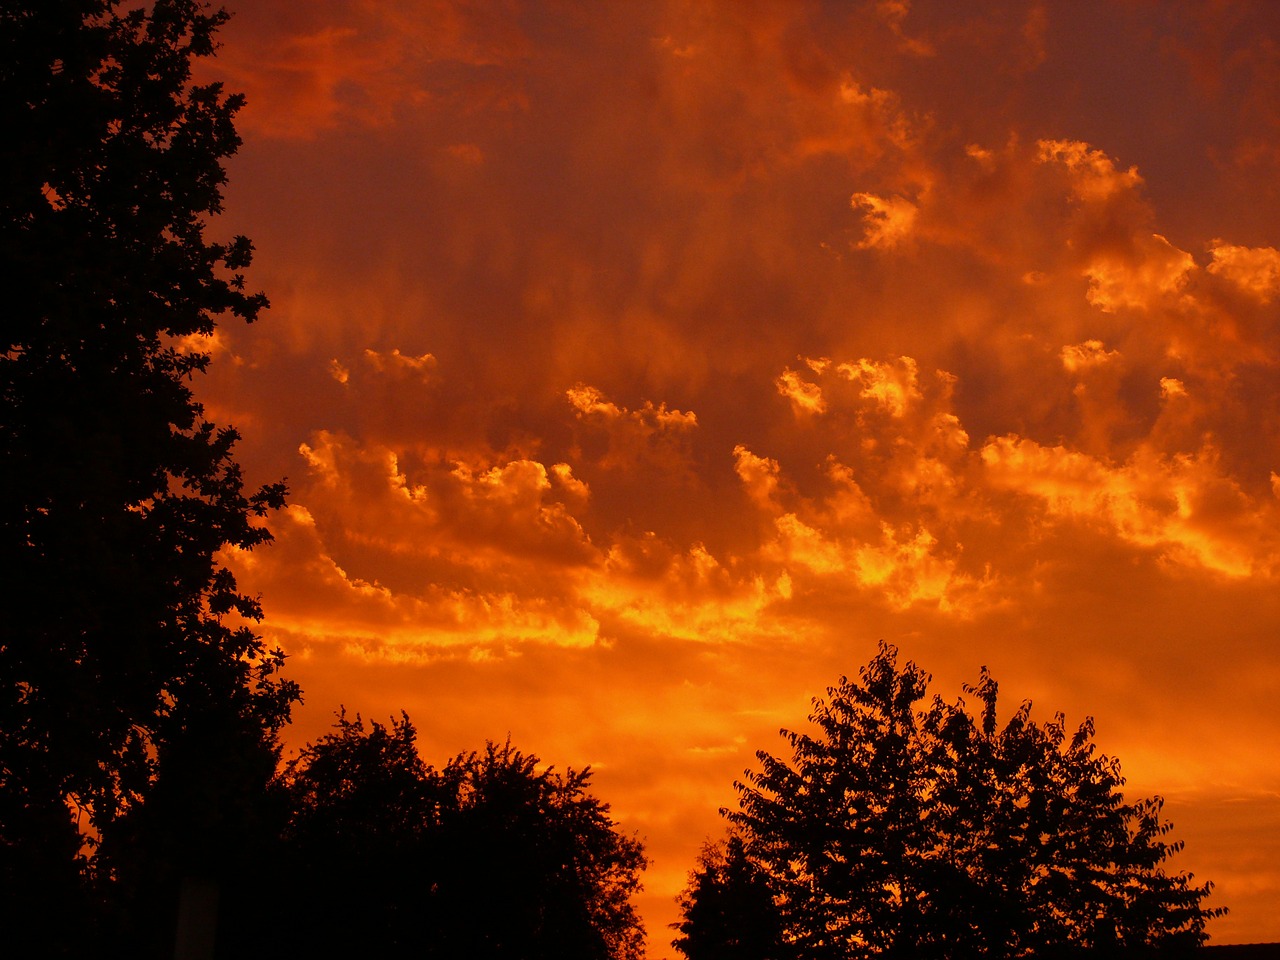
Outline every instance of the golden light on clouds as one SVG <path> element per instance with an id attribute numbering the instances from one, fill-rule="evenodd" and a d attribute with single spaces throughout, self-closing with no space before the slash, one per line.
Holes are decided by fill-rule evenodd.
<path id="1" fill-rule="evenodd" d="M 1100 744 L 1120 757 L 1136 793 L 1164 792 L 1191 868 L 1233 912 L 1210 927 L 1218 941 L 1280 940 L 1270 906 L 1280 894 L 1280 776 L 1274 696 L 1280 685 L 1280 237 L 1280 9 L 1269 3 L 898 2 L 551 5 L 262 1 L 239 9 L 209 70 L 249 94 L 222 227 L 252 236 L 259 250 L 252 277 L 274 301 L 259 325 L 221 328 L 202 396 L 214 418 L 240 426 L 252 478 L 288 477 L 292 506 L 271 521 L 276 544 L 236 560 L 306 691 L 293 742 L 316 736 L 340 703 L 374 718 L 409 709 L 434 760 L 504 736 L 558 765 L 596 765 L 598 790 L 654 856 L 643 901 L 653 956 L 665 956 L 674 897 L 752 752 L 804 718 L 809 697 L 867 660 L 882 636 L 935 672 L 938 692 L 952 696 L 987 663 L 1011 699 L 1097 718 Z"/>

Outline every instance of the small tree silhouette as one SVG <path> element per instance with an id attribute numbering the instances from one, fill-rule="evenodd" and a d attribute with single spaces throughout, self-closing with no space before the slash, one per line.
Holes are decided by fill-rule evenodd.
<path id="1" fill-rule="evenodd" d="M 1195 885 L 1190 875 L 1166 873 L 1165 862 L 1183 846 L 1167 839 L 1170 826 L 1160 818 L 1161 800 L 1124 801 L 1119 763 L 1095 751 L 1091 719 L 1069 736 L 1061 713 L 1047 723 L 1032 722 L 1027 701 L 1001 729 L 996 722 L 997 685 L 984 668 L 978 685 L 965 688 L 983 705 L 979 716 L 970 715 L 962 699 L 951 705 L 935 697 L 927 709 L 917 710 L 931 678 L 912 662 L 899 668 L 896 648 L 884 643 L 856 681 L 843 678 L 813 705 L 814 734 L 781 731 L 792 753 L 788 760 L 759 751 L 760 768 L 738 783 L 739 810 L 723 811 L 742 836 L 745 857 L 767 877 L 790 957 L 1039 957 L 1090 950 L 1191 948 L 1204 942 L 1206 921 L 1226 911 L 1202 906 L 1212 884 Z M 697 882 L 684 899 L 686 942 L 694 942 L 703 894 Z"/>
<path id="2" fill-rule="evenodd" d="M 774 906 L 772 890 L 767 875 L 746 854 L 741 836 L 732 833 L 725 842 L 704 844 L 695 870 L 690 876 L 690 886 L 680 898 L 683 920 L 671 926 L 682 935 L 671 944 L 691 960 L 775 960 L 786 955 L 781 920 Z"/>

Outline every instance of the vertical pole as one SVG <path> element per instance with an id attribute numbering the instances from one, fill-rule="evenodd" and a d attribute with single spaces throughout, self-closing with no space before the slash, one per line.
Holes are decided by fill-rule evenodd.
<path id="1" fill-rule="evenodd" d="M 213 960 L 219 889 L 215 880 L 184 875 L 181 884 L 174 954 L 174 960 Z"/>

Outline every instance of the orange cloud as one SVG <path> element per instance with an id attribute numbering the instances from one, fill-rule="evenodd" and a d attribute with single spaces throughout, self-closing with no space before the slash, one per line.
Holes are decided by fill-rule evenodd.
<path id="1" fill-rule="evenodd" d="M 1161 300 L 1179 292 L 1196 266 L 1190 254 L 1176 249 L 1162 236 L 1155 234 L 1148 239 L 1141 240 L 1133 257 L 1100 257 L 1090 262 L 1084 272 L 1091 282 L 1086 297 L 1089 303 L 1107 313 L 1123 308 L 1150 308 Z"/>
<path id="2" fill-rule="evenodd" d="M 1072 195 L 1079 201 L 1086 203 L 1104 202 L 1131 191 L 1143 183 L 1135 165 L 1123 171 L 1117 168 L 1113 159 L 1100 150 L 1091 148 L 1089 144 L 1079 141 L 1057 140 L 1043 140 L 1038 142 L 1040 161 L 1044 163 L 1059 163 L 1069 171 Z"/>
<path id="3" fill-rule="evenodd" d="M 425 378 L 436 366 L 436 359 L 431 353 L 425 353 L 418 356 L 405 355 L 396 347 L 388 355 L 371 349 L 365 349 L 364 354 L 366 362 L 379 372 L 398 371 L 410 372 Z"/>
<path id="4" fill-rule="evenodd" d="M 906 414 L 910 405 L 921 398 L 918 383 L 916 360 L 909 357 L 901 357 L 892 363 L 861 359 L 854 364 L 845 363 L 839 364 L 836 369 L 845 378 L 860 385 L 862 397 L 873 400 L 894 417 L 901 418 Z"/>
<path id="5" fill-rule="evenodd" d="M 820 387 L 816 384 L 803 380 L 799 373 L 786 368 L 775 383 L 779 393 L 790 400 L 793 408 L 797 413 L 820 414 L 826 411 L 827 407 Z"/>
<path id="6" fill-rule="evenodd" d="M 1107 351 L 1101 340 L 1089 340 L 1080 344 L 1064 346 L 1061 352 L 1063 367 L 1069 372 L 1075 373 L 1104 366 L 1115 362 L 1121 355 L 1116 351 Z"/>
<path id="7" fill-rule="evenodd" d="M 604 399 L 603 394 L 596 388 L 580 384 L 565 392 L 570 403 L 580 417 L 596 415 L 606 420 L 625 420 L 638 425 L 642 431 L 650 433 L 667 429 L 686 429 L 698 425 L 695 413 L 667 409 L 665 403 L 654 406 L 651 401 L 646 401 L 643 407 L 637 410 L 628 410 Z"/>
<path id="8" fill-rule="evenodd" d="M 228 559 L 258 584 L 271 588 L 271 631 L 289 638 L 286 646 L 293 655 L 316 656 L 331 648 L 367 661 L 413 662 L 445 655 L 484 656 L 494 649 L 505 651 L 530 643 L 574 647 L 595 643 L 600 626 L 583 612 L 544 596 L 521 596 L 516 593 L 429 584 L 411 593 L 351 573 L 337 560 L 308 509 L 293 504 L 273 527 L 276 540 L 268 560 L 241 552 Z"/>
<path id="9" fill-rule="evenodd" d="M 742 481 L 751 500 L 763 509 L 771 509 L 774 504 L 778 489 L 779 464 L 774 460 L 758 457 L 744 446 L 740 445 L 734 447 L 735 470 Z"/>
<path id="10" fill-rule="evenodd" d="M 1209 249 L 1212 259 L 1207 268 L 1208 272 L 1227 280 L 1264 304 L 1269 304 L 1274 296 L 1280 289 L 1280 251 L 1273 247 L 1251 248 L 1228 244 L 1216 237 L 1210 244 Z"/>
<path id="11" fill-rule="evenodd" d="M 347 538 L 393 555 L 448 556 L 452 565 L 486 568 L 530 558 L 571 566 L 589 561 L 595 553 L 589 539 L 566 505 L 555 497 L 557 487 L 579 500 L 585 488 L 562 470 L 550 473 L 542 463 L 520 459 L 489 467 L 462 462 L 420 461 L 407 471 L 400 455 L 384 447 L 361 448 L 350 438 L 322 431 L 299 448 L 315 479 L 299 496 L 315 498 L 314 509 L 362 520 L 343 534 Z"/>
<path id="12" fill-rule="evenodd" d="M 865 236 L 858 246 L 864 248 L 892 248 L 904 242 L 912 234 L 919 211 L 915 204 L 899 196 L 883 198 L 867 193 L 856 193 L 852 199 L 853 208 L 864 210 Z"/>
<path id="13" fill-rule="evenodd" d="M 621 538 L 610 550 L 605 565 L 579 589 L 582 602 L 608 623 L 650 635 L 702 644 L 745 643 L 783 634 L 783 628 L 768 623 L 768 607 L 790 598 L 791 585 L 785 573 L 771 578 L 728 568 L 698 542 L 685 551 L 676 551 L 649 532 L 640 538 Z"/>
<path id="14" fill-rule="evenodd" d="M 1196 455 L 1185 454 L 1167 458 L 1141 448 L 1124 465 L 1112 466 L 1060 446 L 1049 447 L 1015 436 L 995 438 L 982 447 L 982 457 L 990 480 L 995 486 L 1040 499 L 1050 517 L 1095 523 L 1134 545 L 1157 549 L 1172 563 L 1196 565 L 1230 577 L 1268 576 L 1274 567 L 1273 510 L 1253 503 L 1235 482 L 1221 474 L 1214 451 L 1209 447 Z"/>
<path id="15" fill-rule="evenodd" d="M 613 471 L 634 471 L 644 464 L 685 473 L 691 434 L 698 425 L 697 414 L 668 408 L 665 403 L 654 404 L 648 400 L 638 409 L 628 409 L 605 399 L 603 394 L 596 388 L 580 384 L 569 389 L 565 395 L 583 429 L 577 451 L 579 455 L 593 457 L 599 466 Z"/>

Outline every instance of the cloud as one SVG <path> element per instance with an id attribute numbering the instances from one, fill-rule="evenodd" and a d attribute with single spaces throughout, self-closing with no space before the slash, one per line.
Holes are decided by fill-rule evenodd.
<path id="1" fill-rule="evenodd" d="M 604 395 L 595 387 L 580 384 L 565 391 L 570 403 L 580 417 L 598 416 L 606 421 L 628 421 L 639 426 L 641 430 L 650 433 L 670 429 L 687 429 L 697 426 L 697 416 L 692 412 L 682 412 L 678 410 L 668 410 L 664 402 L 656 406 L 649 400 L 638 410 L 628 410 L 604 399 Z"/>
<path id="2" fill-rule="evenodd" d="M 322 431 L 299 448 L 314 480 L 297 493 L 312 511 L 355 521 L 341 535 L 345 539 L 384 555 L 387 563 L 402 555 L 443 558 L 455 569 L 481 569 L 501 582 L 504 568 L 518 568 L 527 561 L 571 567 L 590 561 L 596 551 L 566 503 L 556 498 L 557 489 L 580 501 L 585 487 L 563 468 L 549 471 L 541 462 L 522 459 L 491 465 L 426 458 L 408 451 L 402 454 L 380 446 L 362 446 L 349 437 Z"/>
<path id="3" fill-rule="evenodd" d="M 1061 446 L 1047 447 L 1015 435 L 991 439 L 980 451 L 991 484 L 1040 500 L 1049 518 L 1098 524 L 1103 530 L 1139 547 L 1157 549 L 1171 564 L 1196 566 L 1233 578 L 1270 574 L 1274 567 L 1273 514 L 1253 502 L 1232 479 L 1223 475 L 1213 448 L 1169 458 L 1141 448 L 1124 463 L 1114 466 Z"/>
<path id="4" fill-rule="evenodd" d="M 894 248 L 912 235 L 919 210 L 915 204 L 899 196 L 883 198 L 867 193 L 853 194 L 852 202 L 853 208 L 864 210 L 865 236 L 858 246 L 864 248 Z"/>
<path id="5" fill-rule="evenodd" d="M 1113 312 L 1125 308 L 1150 309 L 1162 300 L 1179 293 L 1196 267 L 1191 255 L 1174 247 L 1162 236 L 1154 234 L 1138 241 L 1136 250 L 1129 256 L 1102 256 L 1091 261 L 1084 271 L 1090 282 L 1087 299 L 1090 304 L 1106 312 Z"/>
<path id="6" fill-rule="evenodd" d="M 921 388 L 915 359 L 900 357 L 892 361 L 813 361 L 808 364 L 817 375 L 852 385 L 853 393 L 834 397 L 822 409 L 837 419 L 851 407 L 866 435 L 855 467 L 829 453 L 825 458 L 821 491 L 802 496 L 796 483 L 787 480 L 777 459 L 759 456 L 741 444 L 734 449 L 735 469 L 750 502 L 770 520 L 754 558 L 765 570 L 785 573 L 791 595 L 798 599 L 817 592 L 868 596 L 899 610 L 922 605 L 965 617 L 996 600 L 989 571 L 976 575 L 960 568 L 961 543 L 941 543 L 921 515 L 937 517 L 936 508 L 957 503 L 964 495 L 968 436 L 957 417 L 946 408 L 953 378 L 940 374 L 938 392 L 930 403 Z M 965 511 L 957 509 L 939 523 L 946 529 Z M 840 433 L 823 433 L 824 440 L 835 443 Z"/>
<path id="7" fill-rule="evenodd" d="M 767 621 L 767 608 L 790 598 L 790 580 L 784 575 L 767 578 L 754 571 L 731 570 L 698 542 L 680 551 L 648 531 L 643 536 L 621 536 L 611 547 L 604 565 L 581 587 L 580 599 L 606 623 L 627 631 L 641 630 L 649 635 L 703 644 L 750 643 L 771 636 L 783 636 L 784 629 Z"/>
<path id="8" fill-rule="evenodd" d="M 581 500 L 586 500 L 589 496 L 589 486 L 583 481 L 574 476 L 571 465 L 564 463 L 556 463 L 551 468 L 551 474 L 564 489 L 570 495 Z"/>
<path id="9" fill-rule="evenodd" d="M 820 387 L 816 384 L 803 380 L 799 374 L 787 367 L 778 378 L 775 384 L 779 393 L 788 398 L 797 414 L 820 414 L 826 411 L 827 407 Z"/>
<path id="10" fill-rule="evenodd" d="M 597 642 L 599 625 L 581 611 L 546 596 L 523 596 L 510 592 L 427 584 L 413 592 L 392 589 L 383 583 L 353 574 L 337 559 L 307 508 L 294 504 L 272 525 L 276 541 L 268 555 L 235 554 L 229 561 L 258 584 L 271 588 L 270 621 L 273 632 L 291 637 L 287 647 L 293 655 L 314 656 L 318 650 L 335 649 L 367 661 L 411 662 L 447 655 L 468 656 L 491 649 L 510 650 L 526 643 L 578 648 Z"/>
<path id="11" fill-rule="evenodd" d="M 430 352 L 416 356 L 402 354 L 398 347 L 386 354 L 369 348 L 364 351 L 364 358 L 372 368 L 380 373 L 395 372 L 406 372 L 425 378 L 437 367 L 437 360 Z"/>
<path id="12" fill-rule="evenodd" d="M 911 7 L 909 0 L 877 0 L 874 6 L 875 13 L 886 23 L 893 34 L 898 40 L 903 51 L 917 57 L 931 57 L 936 55 L 936 50 L 928 41 L 915 37 L 910 37 L 906 34 L 903 26 Z"/>
<path id="13" fill-rule="evenodd" d="M 1063 346 L 1061 353 L 1063 367 L 1069 372 L 1076 373 L 1112 364 L 1120 358 L 1119 351 L 1107 351 L 1101 340 L 1089 340 L 1080 344 Z"/>
<path id="14" fill-rule="evenodd" d="M 761 508 L 768 509 L 774 504 L 778 488 L 779 464 L 774 460 L 758 457 L 743 445 L 736 445 L 733 451 L 735 462 L 735 470 L 742 482 L 751 500 Z"/>
<path id="15" fill-rule="evenodd" d="M 1280 289 L 1280 251 L 1273 247 L 1253 248 L 1228 244 L 1216 238 L 1208 245 L 1212 260 L 1207 268 L 1209 273 L 1225 279 L 1263 304 L 1269 304 L 1274 296 Z"/>
<path id="16" fill-rule="evenodd" d="M 791 512 L 776 519 L 777 539 L 766 550 L 787 568 L 788 581 L 797 580 L 800 590 L 840 590 L 828 582 L 818 588 L 813 581 L 840 580 L 865 591 L 900 610 L 917 605 L 935 605 L 941 611 L 961 616 L 971 616 L 983 606 L 983 593 L 990 585 L 957 570 L 957 559 L 941 550 L 935 537 L 924 527 L 896 530 L 887 524 L 881 524 L 878 536 L 865 539 L 833 537 L 806 524 Z"/>
<path id="17" fill-rule="evenodd" d="M 686 472 L 689 446 L 699 420 L 694 412 L 669 409 L 664 402 L 657 404 L 646 400 L 640 408 L 630 409 L 606 399 L 603 393 L 594 387 L 578 383 L 564 393 L 581 427 L 578 454 L 594 459 L 598 466 L 615 471 L 640 469 L 641 465 Z"/>
<path id="18" fill-rule="evenodd" d="M 1038 144 L 1040 162 L 1061 164 L 1069 172 L 1071 191 L 1075 199 L 1088 205 L 1106 202 L 1129 193 L 1143 183 L 1135 165 L 1123 170 L 1117 168 L 1114 160 L 1101 151 L 1082 141 L 1056 140 L 1040 140 Z"/>
<path id="19" fill-rule="evenodd" d="M 912 404 L 922 398 L 918 385 L 917 365 L 915 359 L 908 357 L 901 357 L 892 362 L 883 362 L 861 359 L 854 363 L 842 363 L 837 365 L 836 370 L 843 377 L 860 385 L 862 397 L 872 400 L 893 417 L 902 418 Z"/>

